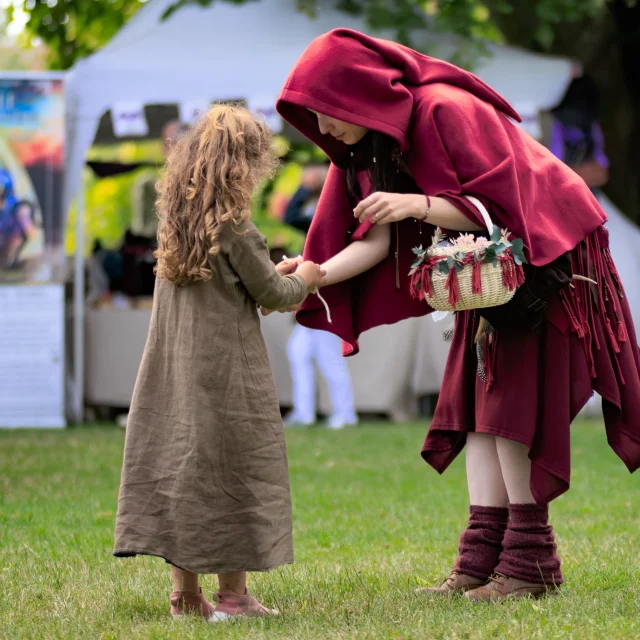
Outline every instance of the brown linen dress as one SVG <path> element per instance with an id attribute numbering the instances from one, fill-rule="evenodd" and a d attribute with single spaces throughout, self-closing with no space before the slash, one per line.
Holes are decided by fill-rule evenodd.
<path id="1" fill-rule="evenodd" d="M 212 259 L 213 279 L 178 287 L 163 279 L 157 279 L 150 329 L 135 388 L 127 428 L 113 554 L 121 558 L 141 554 L 160 556 L 175 566 L 197 573 L 228 573 L 242 570 L 264 571 L 293 561 L 291 504 L 286 448 L 275 386 L 255 304 L 276 310 L 301 302 L 308 291 L 301 276 L 279 276 L 269 258 L 265 239 L 250 221 L 239 228 L 226 227 L 221 235 L 221 252 Z"/>

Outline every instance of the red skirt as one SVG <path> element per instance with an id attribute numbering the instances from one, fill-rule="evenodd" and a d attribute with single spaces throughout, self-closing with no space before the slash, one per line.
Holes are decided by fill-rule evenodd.
<path id="1" fill-rule="evenodd" d="M 541 333 L 502 331 L 492 334 L 484 359 L 486 370 L 485 382 L 480 378 L 474 339 L 478 324 L 477 313 L 465 312 L 456 314 L 455 330 L 435 416 L 423 446 L 422 457 L 441 474 L 464 448 L 467 432 L 485 433 L 520 442 L 528 447 L 532 466 L 530 485 L 533 496 L 540 503 L 548 502 L 568 490 L 570 482 L 570 424 L 595 392 L 601 395 L 608 443 L 632 473 L 640 466 L 640 352 L 629 308 L 608 248 L 608 233 L 601 227 L 573 251 L 574 273 L 593 278 L 598 286 L 578 281 L 550 301 Z"/>

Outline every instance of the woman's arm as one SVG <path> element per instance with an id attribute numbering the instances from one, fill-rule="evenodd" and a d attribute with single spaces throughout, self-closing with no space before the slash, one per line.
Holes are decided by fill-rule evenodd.
<path id="1" fill-rule="evenodd" d="M 428 209 L 428 198 L 422 194 L 404 194 L 376 192 L 358 204 L 354 211 L 354 215 L 362 222 L 369 219 L 378 226 L 386 226 L 390 224 L 410 217 L 427 222 L 432 225 L 455 231 L 476 231 L 482 229 L 468 217 L 446 199 L 439 197 L 429 197 L 430 205 Z"/>
<path id="2" fill-rule="evenodd" d="M 353 243 L 320 266 L 327 272 L 321 286 L 333 285 L 350 279 L 367 271 L 384 260 L 389 255 L 391 234 L 389 225 L 380 225 L 372 228 L 362 240 Z"/>

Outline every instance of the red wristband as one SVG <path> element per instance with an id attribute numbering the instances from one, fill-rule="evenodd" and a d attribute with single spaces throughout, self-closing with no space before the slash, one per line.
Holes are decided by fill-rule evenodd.
<path id="1" fill-rule="evenodd" d="M 427 203 L 427 208 L 426 206 L 424 221 L 427 221 L 430 214 L 431 208 L 431 200 L 429 196 L 425 194 L 426 199 Z"/>

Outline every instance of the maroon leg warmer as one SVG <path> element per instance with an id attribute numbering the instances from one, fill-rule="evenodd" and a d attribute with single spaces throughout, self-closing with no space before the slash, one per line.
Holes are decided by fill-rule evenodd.
<path id="1" fill-rule="evenodd" d="M 486 580 L 489 576 L 493 574 L 502 550 L 502 543 L 508 520 L 509 512 L 506 507 L 490 507 L 471 505 L 469 523 L 467 528 L 461 535 L 459 547 L 459 555 L 456 562 L 455 571 L 467 575 Z"/>
<path id="2" fill-rule="evenodd" d="M 548 523 L 548 504 L 509 504 L 509 524 L 503 540 L 503 550 L 495 571 L 509 577 L 540 584 L 562 584 L 563 580 L 552 527 Z"/>

